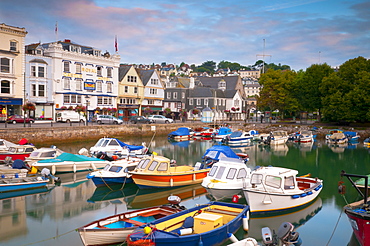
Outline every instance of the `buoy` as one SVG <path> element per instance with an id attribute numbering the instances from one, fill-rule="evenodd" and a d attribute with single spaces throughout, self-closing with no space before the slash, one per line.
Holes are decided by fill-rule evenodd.
<path id="1" fill-rule="evenodd" d="M 147 234 L 151 233 L 152 229 L 148 226 L 146 226 L 146 228 L 145 226 L 143 230 L 145 234 Z"/>
<path id="2" fill-rule="evenodd" d="M 243 220 L 242 218 L 243 224 L 243 228 L 246 232 L 247 231 L 249 230 L 249 222 L 248 224 L 249 220 L 249 212 L 248 210 L 247 215 L 243 215 Z"/>
<path id="3" fill-rule="evenodd" d="M 228 238 L 229 236 L 230 241 L 234 243 L 240 241 L 235 237 L 236 236 L 231 233 L 228 233 Z"/>
<path id="4" fill-rule="evenodd" d="M 36 174 L 37 172 L 37 168 L 33 166 L 32 165 L 30 172 L 30 174 Z"/>
<path id="5" fill-rule="evenodd" d="M 238 203 L 238 202 L 241 197 L 241 195 L 233 195 L 232 200 L 233 203 Z"/>

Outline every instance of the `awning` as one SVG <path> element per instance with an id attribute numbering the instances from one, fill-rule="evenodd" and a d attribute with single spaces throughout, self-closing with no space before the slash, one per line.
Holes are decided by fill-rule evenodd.
<path id="1" fill-rule="evenodd" d="M 4 98 L 0 98 L 0 105 L 22 105 L 23 99 L 19 98 L 6 98 L 2 97 Z"/>

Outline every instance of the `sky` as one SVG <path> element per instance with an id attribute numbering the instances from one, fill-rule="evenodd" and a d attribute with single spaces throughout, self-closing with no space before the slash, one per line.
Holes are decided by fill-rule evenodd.
<path id="1" fill-rule="evenodd" d="M 288 65 L 295 71 L 304 70 L 314 64 L 326 63 L 331 66 L 336 67 L 351 59 L 361 56 L 369 59 L 370 49 L 370 1 L 366 0 L 273 0 L 261 1 L 239 0 L 188 0 L 182 1 L 170 0 L 33 0 L 0 0 L 0 23 L 18 27 L 24 27 L 28 33 L 25 39 L 25 45 L 40 42 L 45 43 L 67 39 L 77 44 L 94 47 L 105 52 L 115 53 L 115 39 L 117 35 L 118 53 L 121 57 L 121 63 L 134 64 L 160 64 L 164 62 L 178 65 L 183 62 L 198 65 L 208 61 L 220 62 L 225 61 L 236 62 L 245 66 L 253 65 L 258 59 L 270 63 Z M 56 23 L 59 29 L 55 33 Z"/>

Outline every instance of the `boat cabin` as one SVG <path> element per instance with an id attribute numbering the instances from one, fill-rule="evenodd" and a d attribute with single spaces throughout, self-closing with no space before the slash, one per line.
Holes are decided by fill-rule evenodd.
<path id="1" fill-rule="evenodd" d="M 92 155 L 96 155 L 100 152 L 102 152 L 126 156 L 133 154 L 133 155 L 138 154 L 143 154 L 145 153 L 147 149 L 144 145 L 144 142 L 142 146 L 132 145 L 127 144 L 115 138 L 102 138 L 98 140 L 98 141 L 94 146 L 90 148 L 90 152 Z"/>
<path id="2" fill-rule="evenodd" d="M 278 167 L 260 167 L 252 172 L 251 179 L 250 183 L 251 183 L 252 188 L 258 188 L 266 190 L 270 190 L 283 191 L 293 190 L 297 189 L 297 184 L 296 176 L 299 172 L 296 170 Z"/>
<path id="3" fill-rule="evenodd" d="M 222 158 L 220 161 L 214 164 L 213 165 L 209 173 L 208 172 L 208 177 L 212 177 L 214 179 L 222 181 L 229 182 L 233 180 L 239 180 L 246 179 L 250 177 L 251 169 L 246 166 L 244 162 L 244 161 L 238 159 L 230 158 Z"/>
<path id="4" fill-rule="evenodd" d="M 169 173 L 174 173 L 190 171 L 195 170 L 200 168 L 201 163 L 197 163 L 195 167 L 189 166 L 177 166 L 175 160 L 171 160 L 165 157 L 161 156 L 148 156 L 150 157 L 143 158 L 139 163 L 134 171 L 134 172 L 139 173 L 144 173 L 148 174 L 150 173 L 154 174 Z"/>

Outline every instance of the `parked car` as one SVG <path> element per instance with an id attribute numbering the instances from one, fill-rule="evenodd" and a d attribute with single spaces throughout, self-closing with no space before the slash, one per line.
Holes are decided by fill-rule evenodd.
<path id="1" fill-rule="evenodd" d="M 23 116 L 17 115 L 11 115 L 13 116 L 9 116 L 6 121 L 8 123 L 14 123 L 12 124 L 20 123 L 24 123 L 24 122 L 33 124 L 35 120 L 32 118 L 27 118 L 29 117 L 24 118 Z"/>
<path id="2" fill-rule="evenodd" d="M 123 122 L 122 120 L 110 115 L 97 115 L 94 117 L 94 121 L 98 124 L 122 124 Z"/>
<path id="3" fill-rule="evenodd" d="M 148 124 L 152 123 L 152 120 L 149 119 L 144 116 L 132 116 L 129 121 L 134 124 L 140 123 L 144 123 Z"/>
<path id="4" fill-rule="evenodd" d="M 161 115 L 151 115 L 147 118 L 151 120 L 152 120 L 153 123 L 173 123 L 173 119 L 167 118 L 165 116 Z"/>

